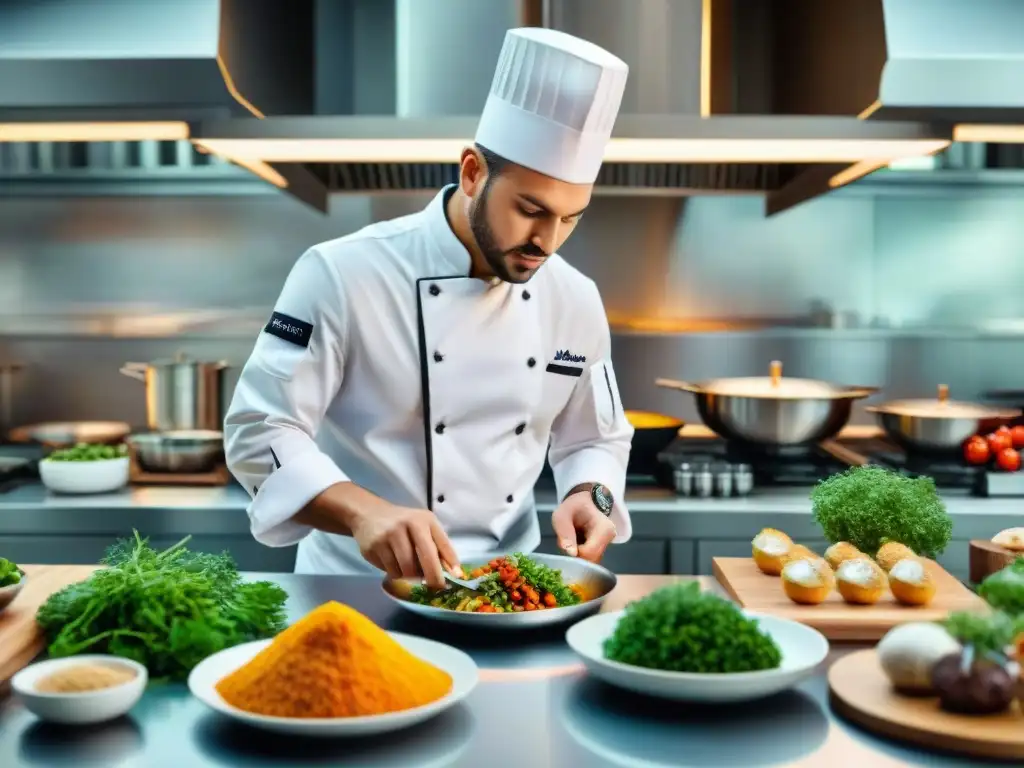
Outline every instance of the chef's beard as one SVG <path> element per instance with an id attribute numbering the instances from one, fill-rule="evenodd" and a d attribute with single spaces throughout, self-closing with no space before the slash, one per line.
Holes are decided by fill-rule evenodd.
<path id="1" fill-rule="evenodd" d="M 495 276 L 505 282 L 519 284 L 528 282 L 540 267 L 532 268 L 522 268 L 517 265 L 509 263 L 511 254 L 520 254 L 525 256 L 548 257 L 547 253 L 533 243 L 525 243 L 509 249 L 499 247 L 494 233 L 487 219 L 487 204 L 490 186 L 488 180 L 478 200 L 472 202 L 469 213 L 469 220 L 473 236 L 488 266 Z"/>

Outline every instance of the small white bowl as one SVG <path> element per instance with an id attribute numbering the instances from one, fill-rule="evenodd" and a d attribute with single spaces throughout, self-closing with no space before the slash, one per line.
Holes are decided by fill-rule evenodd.
<path id="1" fill-rule="evenodd" d="M 28 577 L 21 571 L 21 578 L 19 582 L 14 584 L 8 585 L 0 588 L 0 611 L 2 611 L 12 603 L 23 588 Z"/>
<path id="2" fill-rule="evenodd" d="M 44 721 L 63 724 L 94 724 L 114 719 L 128 712 L 140 700 L 148 681 L 148 672 L 145 666 L 131 660 L 111 655 L 84 655 L 41 661 L 27 667 L 16 674 L 11 681 L 12 688 L 28 710 Z M 44 693 L 36 690 L 37 682 L 55 672 L 70 667 L 94 664 L 128 668 L 135 672 L 135 677 L 124 683 L 111 687 L 93 691 L 70 693 Z"/>
<path id="3" fill-rule="evenodd" d="M 115 491 L 127 485 L 129 478 L 129 457 L 119 458 L 88 461 L 59 461 L 44 459 L 39 462 L 40 477 L 45 487 L 54 492 L 76 494 L 101 493 Z"/>

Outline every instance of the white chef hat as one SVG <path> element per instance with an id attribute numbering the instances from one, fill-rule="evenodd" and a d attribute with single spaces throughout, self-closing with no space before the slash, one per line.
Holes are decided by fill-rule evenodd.
<path id="1" fill-rule="evenodd" d="M 566 182 L 590 184 L 596 180 L 621 102 L 628 73 L 627 64 L 599 46 L 568 34 L 547 28 L 526 27 L 507 31 L 488 98 L 476 132 L 476 143 L 514 163 Z"/>

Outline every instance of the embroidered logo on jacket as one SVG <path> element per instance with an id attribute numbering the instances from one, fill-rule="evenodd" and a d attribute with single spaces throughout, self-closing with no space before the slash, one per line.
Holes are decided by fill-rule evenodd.
<path id="1" fill-rule="evenodd" d="M 563 362 L 582 363 L 586 362 L 586 357 L 582 355 L 578 355 L 574 354 L 567 349 L 563 350 L 558 350 L 555 355 L 554 361 L 559 362 Z"/>
<path id="2" fill-rule="evenodd" d="M 313 329 L 313 325 L 279 312 L 274 312 L 264 329 L 264 332 L 289 342 L 305 348 L 309 345 Z"/>

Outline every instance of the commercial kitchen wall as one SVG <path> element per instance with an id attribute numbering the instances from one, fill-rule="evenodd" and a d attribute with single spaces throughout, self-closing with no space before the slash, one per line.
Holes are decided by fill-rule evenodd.
<path id="1" fill-rule="evenodd" d="M 993 388 L 1024 388 L 1024 342 L 1013 335 L 972 333 L 962 327 L 1024 317 L 1024 196 L 874 197 L 836 194 L 766 220 L 760 198 L 706 197 L 689 199 L 597 198 L 562 254 L 599 282 L 609 314 L 618 322 L 686 321 L 698 329 L 706 319 L 791 321 L 818 308 L 833 312 L 843 329 L 671 333 L 619 332 L 614 337 L 614 357 L 626 407 L 659 409 L 694 418 L 688 398 L 653 386 L 655 376 L 692 378 L 763 374 L 771 359 L 782 359 L 787 374 L 884 387 L 887 397 L 930 396 L 939 382 L 949 384 L 956 398 L 974 398 Z M 141 198 L 0 198 L 0 360 L 24 363 L 15 385 L 14 421 L 22 423 L 53 419 L 108 418 L 144 423 L 142 385 L 117 373 L 121 362 L 167 357 L 180 350 L 203 359 L 225 359 L 240 367 L 293 262 L 307 245 L 353 231 L 366 223 L 419 209 L 429 197 L 336 197 L 330 217 L 320 216 L 285 196 Z M 150 336 L 169 335 L 180 319 L 205 318 L 206 326 L 183 337 L 125 338 L 126 328 L 148 327 Z"/>

